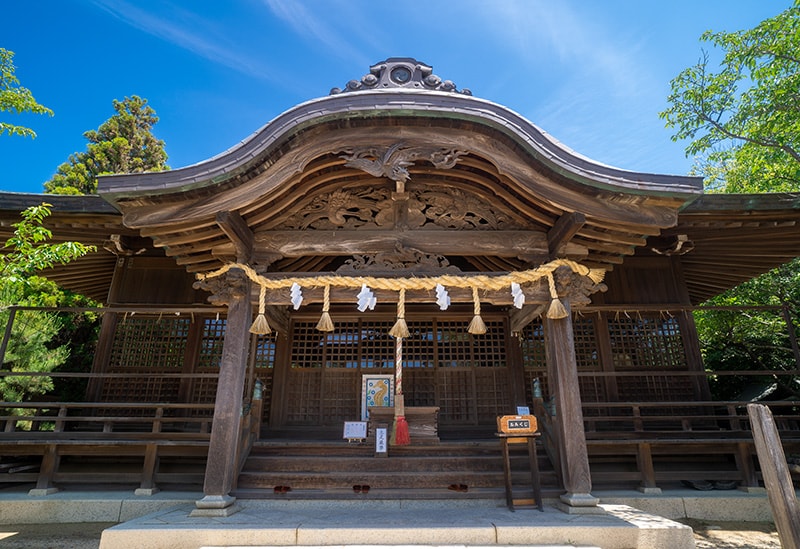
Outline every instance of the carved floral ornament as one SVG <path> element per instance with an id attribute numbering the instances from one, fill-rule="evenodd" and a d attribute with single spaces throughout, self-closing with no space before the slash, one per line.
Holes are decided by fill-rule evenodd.
<path id="1" fill-rule="evenodd" d="M 276 228 L 294 230 L 317 229 L 322 230 L 367 228 L 365 227 L 390 228 L 396 224 L 395 201 L 391 199 L 391 189 L 367 186 L 345 189 L 339 189 L 316 196 Z M 408 197 L 404 205 L 406 209 L 405 225 L 413 230 L 428 225 L 449 229 L 489 230 L 518 229 L 523 226 L 514 220 L 511 215 L 488 203 L 480 197 L 451 187 L 438 188 L 426 185 L 408 190 Z"/>
<path id="2" fill-rule="evenodd" d="M 199 281 L 204 282 L 221 276 L 232 270 L 238 270 L 260 287 L 258 316 L 249 330 L 253 333 L 264 334 L 272 332 L 265 316 L 267 290 L 288 290 L 296 311 L 302 304 L 302 288 L 322 287 L 324 291 L 322 315 L 316 329 L 322 331 L 333 331 L 334 327 L 329 313 L 331 286 L 361 290 L 356 296 L 359 310 L 373 309 L 376 303 L 372 289 L 398 291 L 397 320 L 389 334 L 399 339 L 408 337 L 409 333 L 405 320 L 405 292 L 409 290 L 422 290 L 435 291 L 437 303 L 442 310 L 446 310 L 450 303 L 447 287 L 472 289 L 474 316 L 468 328 L 469 333 L 480 334 L 486 333 L 486 327 L 480 315 L 479 290 L 498 290 L 509 289 L 516 308 L 522 308 L 525 301 L 522 285 L 535 283 L 543 279 L 547 280 L 551 299 L 547 314 L 548 318 L 563 318 L 568 315 L 556 291 L 554 272 L 561 267 L 567 267 L 575 274 L 587 278 L 594 284 L 601 284 L 605 271 L 601 269 L 591 269 L 574 261 L 563 259 L 556 259 L 531 270 L 514 272 L 498 275 L 464 275 L 448 274 L 426 277 L 383 277 L 328 275 L 313 277 L 288 277 L 284 279 L 269 279 L 260 275 L 249 265 L 238 263 L 230 263 L 215 271 L 196 275 Z"/>
<path id="3" fill-rule="evenodd" d="M 451 265 L 445 257 L 437 254 L 429 254 L 413 248 L 408 248 L 398 244 L 393 252 L 380 252 L 373 254 L 355 255 L 336 270 L 337 274 L 345 274 L 381 271 L 411 270 L 418 271 L 438 271 L 448 273 L 458 273 L 462 272 L 457 266 Z"/>

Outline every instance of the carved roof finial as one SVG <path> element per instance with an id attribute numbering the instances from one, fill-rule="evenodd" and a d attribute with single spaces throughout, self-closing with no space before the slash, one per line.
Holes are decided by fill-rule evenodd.
<path id="1" fill-rule="evenodd" d="M 331 90 L 331 95 L 348 92 L 400 88 L 451 92 L 471 96 L 472 92 L 466 88 L 458 90 L 452 80 L 443 80 L 432 72 L 432 67 L 427 65 L 412 58 L 396 58 L 388 58 L 388 59 L 370 67 L 370 72 L 358 80 L 350 80 L 344 89 L 336 87 Z"/>

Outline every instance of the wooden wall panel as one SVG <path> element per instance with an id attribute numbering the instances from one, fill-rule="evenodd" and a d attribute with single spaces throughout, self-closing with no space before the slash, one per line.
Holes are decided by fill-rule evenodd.
<path id="1" fill-rule="evenodd" d="M 654 257 L 652 258 L 630 258 L 624 263 L 606 274 L 605 281 L 608 289 L 605 293 L 597 294 L 595 299 L 600 299 L 607 304 L 624 304 L 628 305 L 647 304 L 685 303 L 686 295 L 685 283 L 680 270 L 674 268 L 673 259 L 669 257 Z"/>
<path id="2" fill-rule="evenodd" d="M 192 273 L 188 273 L 184 267 L 176 265 L 173 258 L 141 257 L 136 257 L 125 258 L 123 267 L 116 270 L 115 275 L 120 280 L 114 280 L 118 285 L 117 299 L 114 304 L 147 304 L 170 305 L 183 305 L 195 303 L 206 303 L 206 293 L 192 288 L 195 278 Z"/>

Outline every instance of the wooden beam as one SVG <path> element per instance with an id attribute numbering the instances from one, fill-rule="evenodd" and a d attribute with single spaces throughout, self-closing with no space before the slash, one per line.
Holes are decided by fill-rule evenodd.
<path id="1" fill-rule="evenodd" d="M 513 305 L 513 300 L 510 291 L 498 290 L 500 291 L 479 291 L 481 303 L 497 305 Z M 330 292 L 330 302 L 356 304 L 358 288 L 332 288 Z M 524 289 L 527 303 L 550 303 L 549 291 L 545 282 L 537 287 Z M 435 292 L 431 290 L 407 290 L 405 297 L 405 303 L 434 303 L 436 299 Z M 289 288 L 279 290 L 267 291 L 266 301 L 267 305 L 282 306 L 290 306 Z M 448 288 L 448 292 L 453 303 L 472 303 L 472 293 L 470 289 Z M 302 291 L 304 299 L 303 306 L 314 303 L 321 303 L 323 299 L 323 288 L 307 288 L 303 287 Z M 372 289 L 378 303 L 397 303 L 399 293 L 397 291 Z M 257 299 L 258 292 L 253 292 L 254 303 Z"/>
<path id="2" fill-rule="evenodd" d="M 258 253 L 265 252 L 277 253 L 287 257 L 311 255 L 325 255 L 332 256 L 392 252 L 400 246 L 440 255 L 491 255 L 505 257 L 536 254 L 548 255 L 547 233 L 536 231 L 488 231 L 424 230 L 407 231 L 385 230 L 330 231 L 326 230 L 301 231 L 264 231 L 255 234 L 254 246 Z M 588 252 L 587 247 L 568 242 L 563 252 L 566 257 L 585 257 Z M 214 246 L 213 253 L 217 256 L 230 256 L 234 249 L 229 245 Z"/>
<path id="3" fill-rule="evenodd" d="M 285 308 L 272 305 L 268 305 L 265 310 L 265 315 L 271 328 L 284 335 L 288 335 L 289 331 L 289 316 Z"/>
<path id="4" fill-rule="evenodd" d="M 566 245 L 579 230 L 585 225 L 586 221 L 584 214 L 576 212 L 562 214 L 547 234 L 547 240 L 549 255 L 554 258 L 559 256 Z"/>
<path id="5" fill-rule="evenodd" d="M 520 333 L 527 325 L 544 312 L 548 305 L 547 300 L 543 303 L 534 305 L 530 304 L 526 304 L 520 309 L 513 310 L 510 314 L 510 333 Z"/>
<path id="6" fill-rule="evenodd" d="M 238 212 L 232 211 L 221 211 L 216 214 L 215 220 L 224 233 L 226 234 L 233 244 L 236 256 L 238 262 L 247 262 L 251 259 L 253 250 L 254 237 L 253 233 L 247 224 Z"/>

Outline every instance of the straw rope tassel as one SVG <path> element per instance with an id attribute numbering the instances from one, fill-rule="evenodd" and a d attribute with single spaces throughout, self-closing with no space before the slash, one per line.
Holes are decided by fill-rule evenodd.
<path id="1" fill-rule="evenodd" d="M 564 306 L 560 300 L 555 285 L 555 280 L 553 274 L 549 273 L 547 276 L 550 294 L 552 300 L 547 313 L 547 317 L 553 319 L 558 319 L 565 318 L 568 314 Z"/>
<path id="2" fill-rule="evenodd" d="M 334 325 L 329 313 L 330 303 L 330 286 L 326 285 L 324 289 L 323 306 L 321 318 L 316 326 L 317 331 L 329 332 L 334 331 Z"/>
<path id="3" fill-rule="evenodd" d="M 474 309 L 474 316 L 468 327 L 468 332 L 472 334 L 485 334 L 487 330 L 486 326 L 480 315 L 481 313 L 481 307 L 478 292 L 478 287 L 473 285 L 472 289 Z"/>
<path id="4" fill-rule="evenodd" d="M 409 337 L 410 334 L 404 317 L 405 315 L 405 295 L 406 291 L 404 287 L 399 290 L 399 295 L 397 309 L 397 321 L 389 332 L 390 335 L 396 338 L 402 338 Z"/>
<path id="5" fill-rule="evenodd" d="M 248 332 L 255 334 L 270 334 L 272 331 L 265 316 L 266 294 L 267 289 L 264 285 L 260 286 L 258 314 Z"/>

